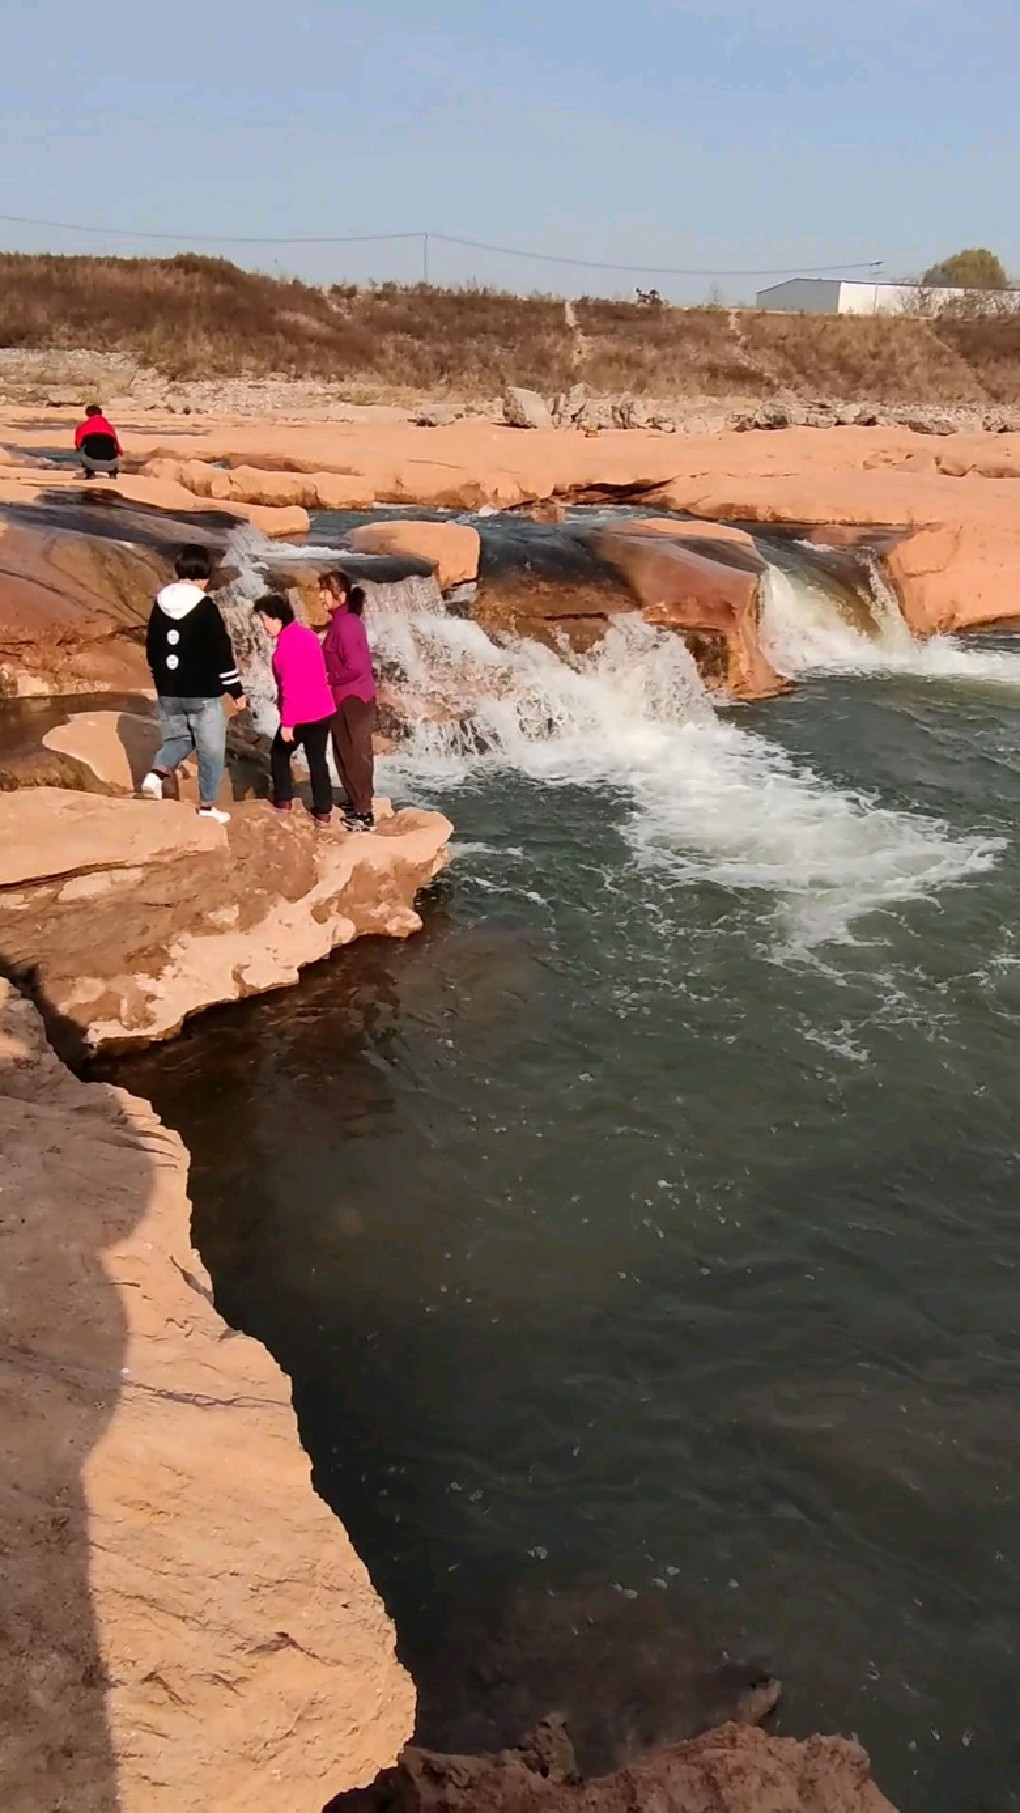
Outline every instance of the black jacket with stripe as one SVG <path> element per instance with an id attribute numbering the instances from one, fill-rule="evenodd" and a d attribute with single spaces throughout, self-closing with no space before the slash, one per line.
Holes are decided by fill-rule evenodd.
<path id="1" fill-rule="evenodd" d="M 146 654 L 158 696 L 170 698 L 218 698 L 225 692 L 237 699 L 243 695 L 243 684 L 237 668 L 229 636 L 217 604 L 201 587 L 187 581 L 179 581 L 161 590 L 154 603 L 146 631 Z"/>

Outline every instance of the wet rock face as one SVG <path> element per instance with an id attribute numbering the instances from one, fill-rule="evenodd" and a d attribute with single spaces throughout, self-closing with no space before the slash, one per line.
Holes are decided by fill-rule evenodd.
<path id="1" fill-rule="evenodd" d="M 783 690 L 784 684 L 765 655 L 758 637 L 760 602 L 760 564 L 756 559 L 738 565 L 739 549 L 725 549 L 725 560 L 713 554 L 709 543 L 696 547 L 662 536 L 608 528 L 594 538 L 598 554 L 626 580 L 648 622 L 700 638 L 707 635 L 723 640 L 726 652 L 724 686 L 735 698 L 763 698 Z M 716 683 L 714 673 L 702 673 L 708 684 Z M 693 642 L 692 649 L 696 660 L 700 643 Z"/>
<path id="2" fill-rule="evenodd" d="M 495 1752 L 515 1743 L 553 1708 L 564 1717 L 584 1777 L 622 1768 L 650 1750 L 692 1738 L 725 1722 L 755 1724 L 768 1717 L 780 1700 L 781 1686 L 766 1668 L 751 1663 L 711 1661 L 695 1649 L 668 1599 L 657 1596 L 633 1602 L 611 1588 L 583 1588 L 554 1594 L 519 1591 L 512 1598 L 495 1633 L 460 1626 L 452 1630 L 444 1654 L 414 1667 L 419 1690 L 418 1738 L 432 1747 L 470 1753 Z"/>

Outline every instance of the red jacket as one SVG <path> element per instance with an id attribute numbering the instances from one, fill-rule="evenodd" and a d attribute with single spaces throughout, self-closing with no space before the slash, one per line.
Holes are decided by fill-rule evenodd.
<path id="1" fill-rule="evenodd" d="M 87 418 L 79 424 L 75 432 L 75 449 L 80 450 L 83 442 L 88 436 L 101 434 L 110 436 L 115 443 L 118 455 L 123 452 L 116 432 L 104 415 L 95 415 Z"/>

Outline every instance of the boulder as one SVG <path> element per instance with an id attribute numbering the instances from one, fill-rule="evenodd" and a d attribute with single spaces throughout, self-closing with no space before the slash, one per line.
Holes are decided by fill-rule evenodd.
<path id="1" fill-rule="evenodd" d="M 570 426 L 576 423 L 588 401 L 589 393 L 587 385 L 580 381 L 572 385 L 568 391 L 557 399 L 557 406 L 553 412 L 558 426 Z"/>
<path id="2" fill-rule="evenodd" d="M 299 506 L 304 508 L 317 506 L 318 498 L 315 484 L 310 476 L 298 473 L 266 471 L 260 468 L 240 466 L 235 468 L 227 475 L 230 497 L 243 503 L 277 508 Z"/>
<path id="3" fill-rule="evenodd" d="M 787 429 L 793 426 L 795 421 L 795 411 L 789 404 L 775 400 L 762 401 L 752 415 L 739 419 L 735 425 L 738 431 Z"/>
<path id="4" fill-rule="evenodd" d="M 124 712 L 75 713 L 67 722 L 46 733 L 42 740 L 45 748 L 86 766 L 103 788 L 120 793 L 134 793 L 148 770 L 162 738 L 156 718 Z"/>
<path id="5" fill-rule="evenodd" d="M 371 508 L 375 501 L 373 483 L 359 473 L 315 472 L 309 478 L 315 494 L 315 504 L 318 509 L 332 511 L 357 510 Z"/>
<path id="6" fill-rule="evenodd" d="M 952 418 L 936 410 L 926 409 L 899 413 L 896 419 L 899 424 L 918 434 L 942 436 L 951 436 L 957 432 L 957 424 Z"/>
<path id="7" fill-rule="evenodd" d="M 584 432 L 595 433 L 614 426 L 613 405 L 610 400 L 588 398 L 574 419 L 574 426 Z"/>
<path id="8" fill-rule="evenodd" d="M 906 621 L 915 634 L 921 636 L 958 632 L 1016 620 L 1020 607 L 1015 576 L 1020 569 L 1020 528 L 976 525 L 923 527 L 900 537 L 882 556 L 882 565 L 898 597 Z"/>
<path id="9" fill-rule="evenodd" d="M 706 522 L 664 517 L 648 517 L 627 521 L 627 533 L 667 536 L 681 543 L 712 543 L 740 548 L 755 558 L 757 564 L 763 568 L 765 563 L 758 556 L 753 538 L 749 532 L 729 523 Z"/>
<path id="10" fill-rule="evenodd" d="M 647 429 L 651 424 L 651 418 L 648 406 L 641 400 L 630 396 L 626 396 L 613 406 L 612 412 L 614 425 L 625 430 Z"/>
<path id="11" fill-rule="evenodd" d="M 240 511 L 247 520 L 269 538 L 289 540 L 303 538 L 312 526 L 308 510 L 298 505 L 286 507 L 272 507 L 246 504 L 239 507 Z"/>
<path id="12" fill-rule="evenodd" d="M 503 397 L 503 419 L 507 425 L 515 428 L 546 429 L 554 427 L 553 416 L 544 399 L 536 392 L 508 385 Z"/>
<path id="13" fill-rule="evenodd" d="M 153 594 L 171 576 L 168 561 L 156 553 L 110 538 L 90 536 L 73 530 L 0 522 L 0 691 L 19 696 L 116 688 L 124 692 L 147 689 L 151 682 L 141 642 Z"/>
<path id="14" fill-rule="evenodd" d="M 197 496 L 223 502 L 231 500 L 235 495 L 231 474 L 221 467 L 196 459 L 192 459 L 182 463 L 178 476 L 180 482 Z"/>
<path id="15" fill-rule="evenodd" d="M 420 409 L 410 418 L 415 426 L 431 428 L 448 426 L 462 418 L 465 412 L 461 406 L 453 404 L 434 404 Z"/>
<path id="16" fill-rule="evenodd" d="M 459 585 L 477 578 L 480 554 L 480 538 L 477 530 L 468 524 L 402 520 L 367 524 L 352 530 L 347 539 L 353 549 L 363 552 L 412 556 L 427 561 L 434 569 L 440 588 L 444 593 Z"/>
<path id="17" fill-rule="evenodd" d="M 707 684 L 742 699 L 767 698 L 785 690 L 786 683 L 771 665 L 760 644 L 758 629 L 760 610 L 760 571 L 725 564 L 681 543 L 613 527 L 600 532 L 594 541 L 599 555 L 625 579 L 649 623 L 679 631 L 687 640 Z"/>
<path id="18" fill-rule="evenodd" d="M 438 813 L 410 811 L 394 815 L 380 801 L 378 830 L 371 836 L 316 832 L 302 813 L 284 822 L 262 802 L 238 803 L 228 832 L 186 806 L 36 787 L 0 795 L 0 949 L 15 972 L 31 974 L 60 1037 L 93 1048 L 165 1039 L 201 1008 L 294 983 L 301 969 L 363 933 L 405 938 L 422 924 L 414 908 L 415 894 L 445 865 L 450 826 Z"/>

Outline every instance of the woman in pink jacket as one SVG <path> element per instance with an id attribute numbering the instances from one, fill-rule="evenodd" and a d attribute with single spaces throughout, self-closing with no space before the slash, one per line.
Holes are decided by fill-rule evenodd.
<path id="1" fill-rule="evenodd" d="M 371 654 L 362 615 L 365 593 L 340 570 L 324 574 L 319 581 L 321 599 L 331 618 L 323 642 L 323 652 L 336 713 L 333 728 L 333 749 L 337 768 L 350 804 L 349 826 L 357 831 L 373 829 L 374 754 L 372 737 L 377 723 L 376 691 Z"/>
<path id="2" fill-rule="evenodd" d="M 268 593 L 257 602 L 255 610 L 275 645 L 271 666 L 277 683 L 280 726 L 271 748 L 272 802 L 278 811 L 292 811 L 294 790 L 291 762 L 295 747 L 303 745 L 311 778 L 313 818 L 318 825 L 329 825 L 333 801 L 326 747 L 335 709 L 319 640 L 314 631 L 295 619 L 293 608 L 281 594 Z"/>

